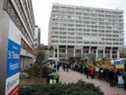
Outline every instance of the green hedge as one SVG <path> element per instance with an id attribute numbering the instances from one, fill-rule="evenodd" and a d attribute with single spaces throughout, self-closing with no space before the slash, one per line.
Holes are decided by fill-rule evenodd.
<path id="1" fill-rule="evenodd" d="M 25 95 L 29 94 L 30 95 L 103 95 L 103 91 L 102 93 L 99 88 L 94 86 L 95 85 L 87 83 L 80 81 L 78 83 L 74 84 L 56 84 L 50 85 L 52 84 L 44 85 L 33 85 L 29 87 L 27 87 L 23 89 L 22 88 L 22 93 L 21 95 Z M 29 92 L 27 93 L 24 92 Z M 24 93 L 26 93 L 24 94 L 23 93 Z"/>
<path id="2" fill-rule="evenodd" d="M 45 65 L 38 64 L 34 64 L 32 67 L 27 70 L 24 71 L 29 75 L 30 78 L 47 78 L 49 76 L 47 75 L 51 73 L 51 69 L 45 64 Z"/>

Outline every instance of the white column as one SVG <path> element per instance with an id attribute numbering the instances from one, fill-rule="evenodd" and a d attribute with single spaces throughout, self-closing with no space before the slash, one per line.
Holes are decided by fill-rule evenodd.
<path id="1" fill-rule="evenodd" d="M 121 58 L 120 57 L 120 53 L 118 48 L 117 53 L 117 59 Z"/>
<path id="2" fill-rule="evenodd" d="M 74 45 L 74 55 L 73 55 L 75 58 L 75 50 L 76 50 Z"/>
<path id="3" fill-rule="evenodd" d="M 83 46 L 81 49 L 81 57 L 83 57 Z"/>
<path id="4" fill-rule="evenodd" d="M 66 58 L 68 58 L 68 48 L 67 50 L 68 47 L 67 46 L 65 47 L 66 49 L 65 48 Z"/>
<path id="5" fill-rule="evenodd" d="M 89 47 L 89 54 L 91 54 L 91 47 Z"/>
<path id="6" fill-rule="evenodd" d="M 112 56 L 112 47 L 110 50 L 110 58 L 113 59 Z"/>
<path id="7" fill-rule="evenodd" d="M 57 46 L 57 57 L 59 60 L 59 46 Z"/>
<path id="8" fill-rule="evenodd" d="M 55 48 L 54 46 L 53 54 L 53 58 L 55 58 Z"/>
<path id="9" fill-rule="evenodd" d="M 103 58 L 105 58 L 106 57 L 105 52 L 105 48 L 103 48 Z"/>
<path id="10" fill-rule="evenodd" d="M 98 47 L 96 50 L 96 60 L 98 57 Z"/>

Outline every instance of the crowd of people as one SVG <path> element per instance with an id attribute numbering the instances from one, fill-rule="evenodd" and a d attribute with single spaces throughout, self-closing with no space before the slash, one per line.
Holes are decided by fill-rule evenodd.
<path id="1" fill-rule="evenodd" d="M 71 69 L 75 71 L 79 72 L 83 74 L 88 78 L 97 79 L 105 81 L 109 83 L 111 87 L 112 85 L 112 87 L 115 86 L 116 86 L 120 88 L 124 88 L 126 91 L 126 70 L 120 69 L 116 69 L 115 67 L 111 68 L 107 69 L 109 68 L 95 67 L 97 66 L 90 66 L 86 64 L 63 64 L 62 66 L 64 71 L 67 71 L 68 73 L 69 69 Z"/>
<path id="2" fill-rule="evenodd" d="M 114 68 L 114 67 L 110 69 L 97 67 L 89 66 L 84 64 L 82 68 L 83 70 L 83 75 L 84 73 L 87 77 L 88 79 L 89 77 L 93 79 L 94 78 L 95 78 L 106 81 L 107 82 L 111 85 L 109 86 L 117 86 L 117 87 L 126 89 L 126 71 L 122 69 L 118 69 Z"/>
<path id="3" fill-rule="evenodd" d="M 110 85 L 110 86 L 114 87 L 112 86 L 116 86 L 120 88 L 124 88 L 126 91 L 126 69 L 118 69 L 114 67 L 108 68 L 104 68 L 99 66 L 98 68 L 98 66 L 94 66 L 87 64 L 76 64 L 78 63 L 71 64 L 65 63 L 61 64 L 62 63 L 58 64 L 57 63 L 57 67 L 56 64 L 54 64 L 53 68 L 56 69 L 56 67 L 58 72 L 59 69 L 61 65 L 63 69 L 63 70 L 67 72 L 71 69 L 72 70 L 77 71 L 75 72 L 79 72 L 83 74 L 88 78 L 97 79 L 105 81 L 109 83 Z"/>

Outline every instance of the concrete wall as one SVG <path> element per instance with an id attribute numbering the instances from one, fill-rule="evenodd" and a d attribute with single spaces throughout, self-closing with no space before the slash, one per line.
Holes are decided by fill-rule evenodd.
<path id="1" fill-rule="evenodd" d="M 3 87 L 4 89 L 5 85 L 4 82 L 5 84 L 5 79 L 7 75 L 7 69 L 6 71 L 7 67 L 7 63 L 6 65 L 7 61 L 7 48 L 8 50 L 7 45 L 7 41 L 9 40 L 7 40 L 9 28 L 9 16 L 6 14 L 7 13 L 1 10 L 0 11 L 0 80 L 4 81 L 3 82 Z M 0 95 L 5 95 L 3 94 L 5 90 L 3 89 L 0 89 L 3 93 Z"/>
<path id="2" fill-rule="evenodd" d="M 1 11 L 0 12 L 0 77 L 1 75 L 3 79 L 4 78 L 6 77 L 6 69 L 7 65 L 6 67 L 7 59 L 6 61 L 7 57 L 6 59 L 7 55 L 7 40 L 9 28 L 9 16 L 5 13 L 7 12 Z"/>

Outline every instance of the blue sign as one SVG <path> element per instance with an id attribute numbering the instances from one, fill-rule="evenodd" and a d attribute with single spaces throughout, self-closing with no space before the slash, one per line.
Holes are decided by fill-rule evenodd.
<path id="1" fill-rule="evenodd" d="M 8 77 L 10 77 L 14 75 L 20 71 L 20 52 L 21 46 L 13 41 L 9 39 L 8 40 L 8 64 L 7 71 Z"/>
<path id="2" fill-rule="evenodd" d="M 116 65 L 124 64 L 125 61 L 123 60 L 115 60 L 114 63 Z"/>
<path id="3" fill-rule="evenodd" d="M 117 61 L 116 62 L 117 65 L 121 64 L 121 60 Z"/>

